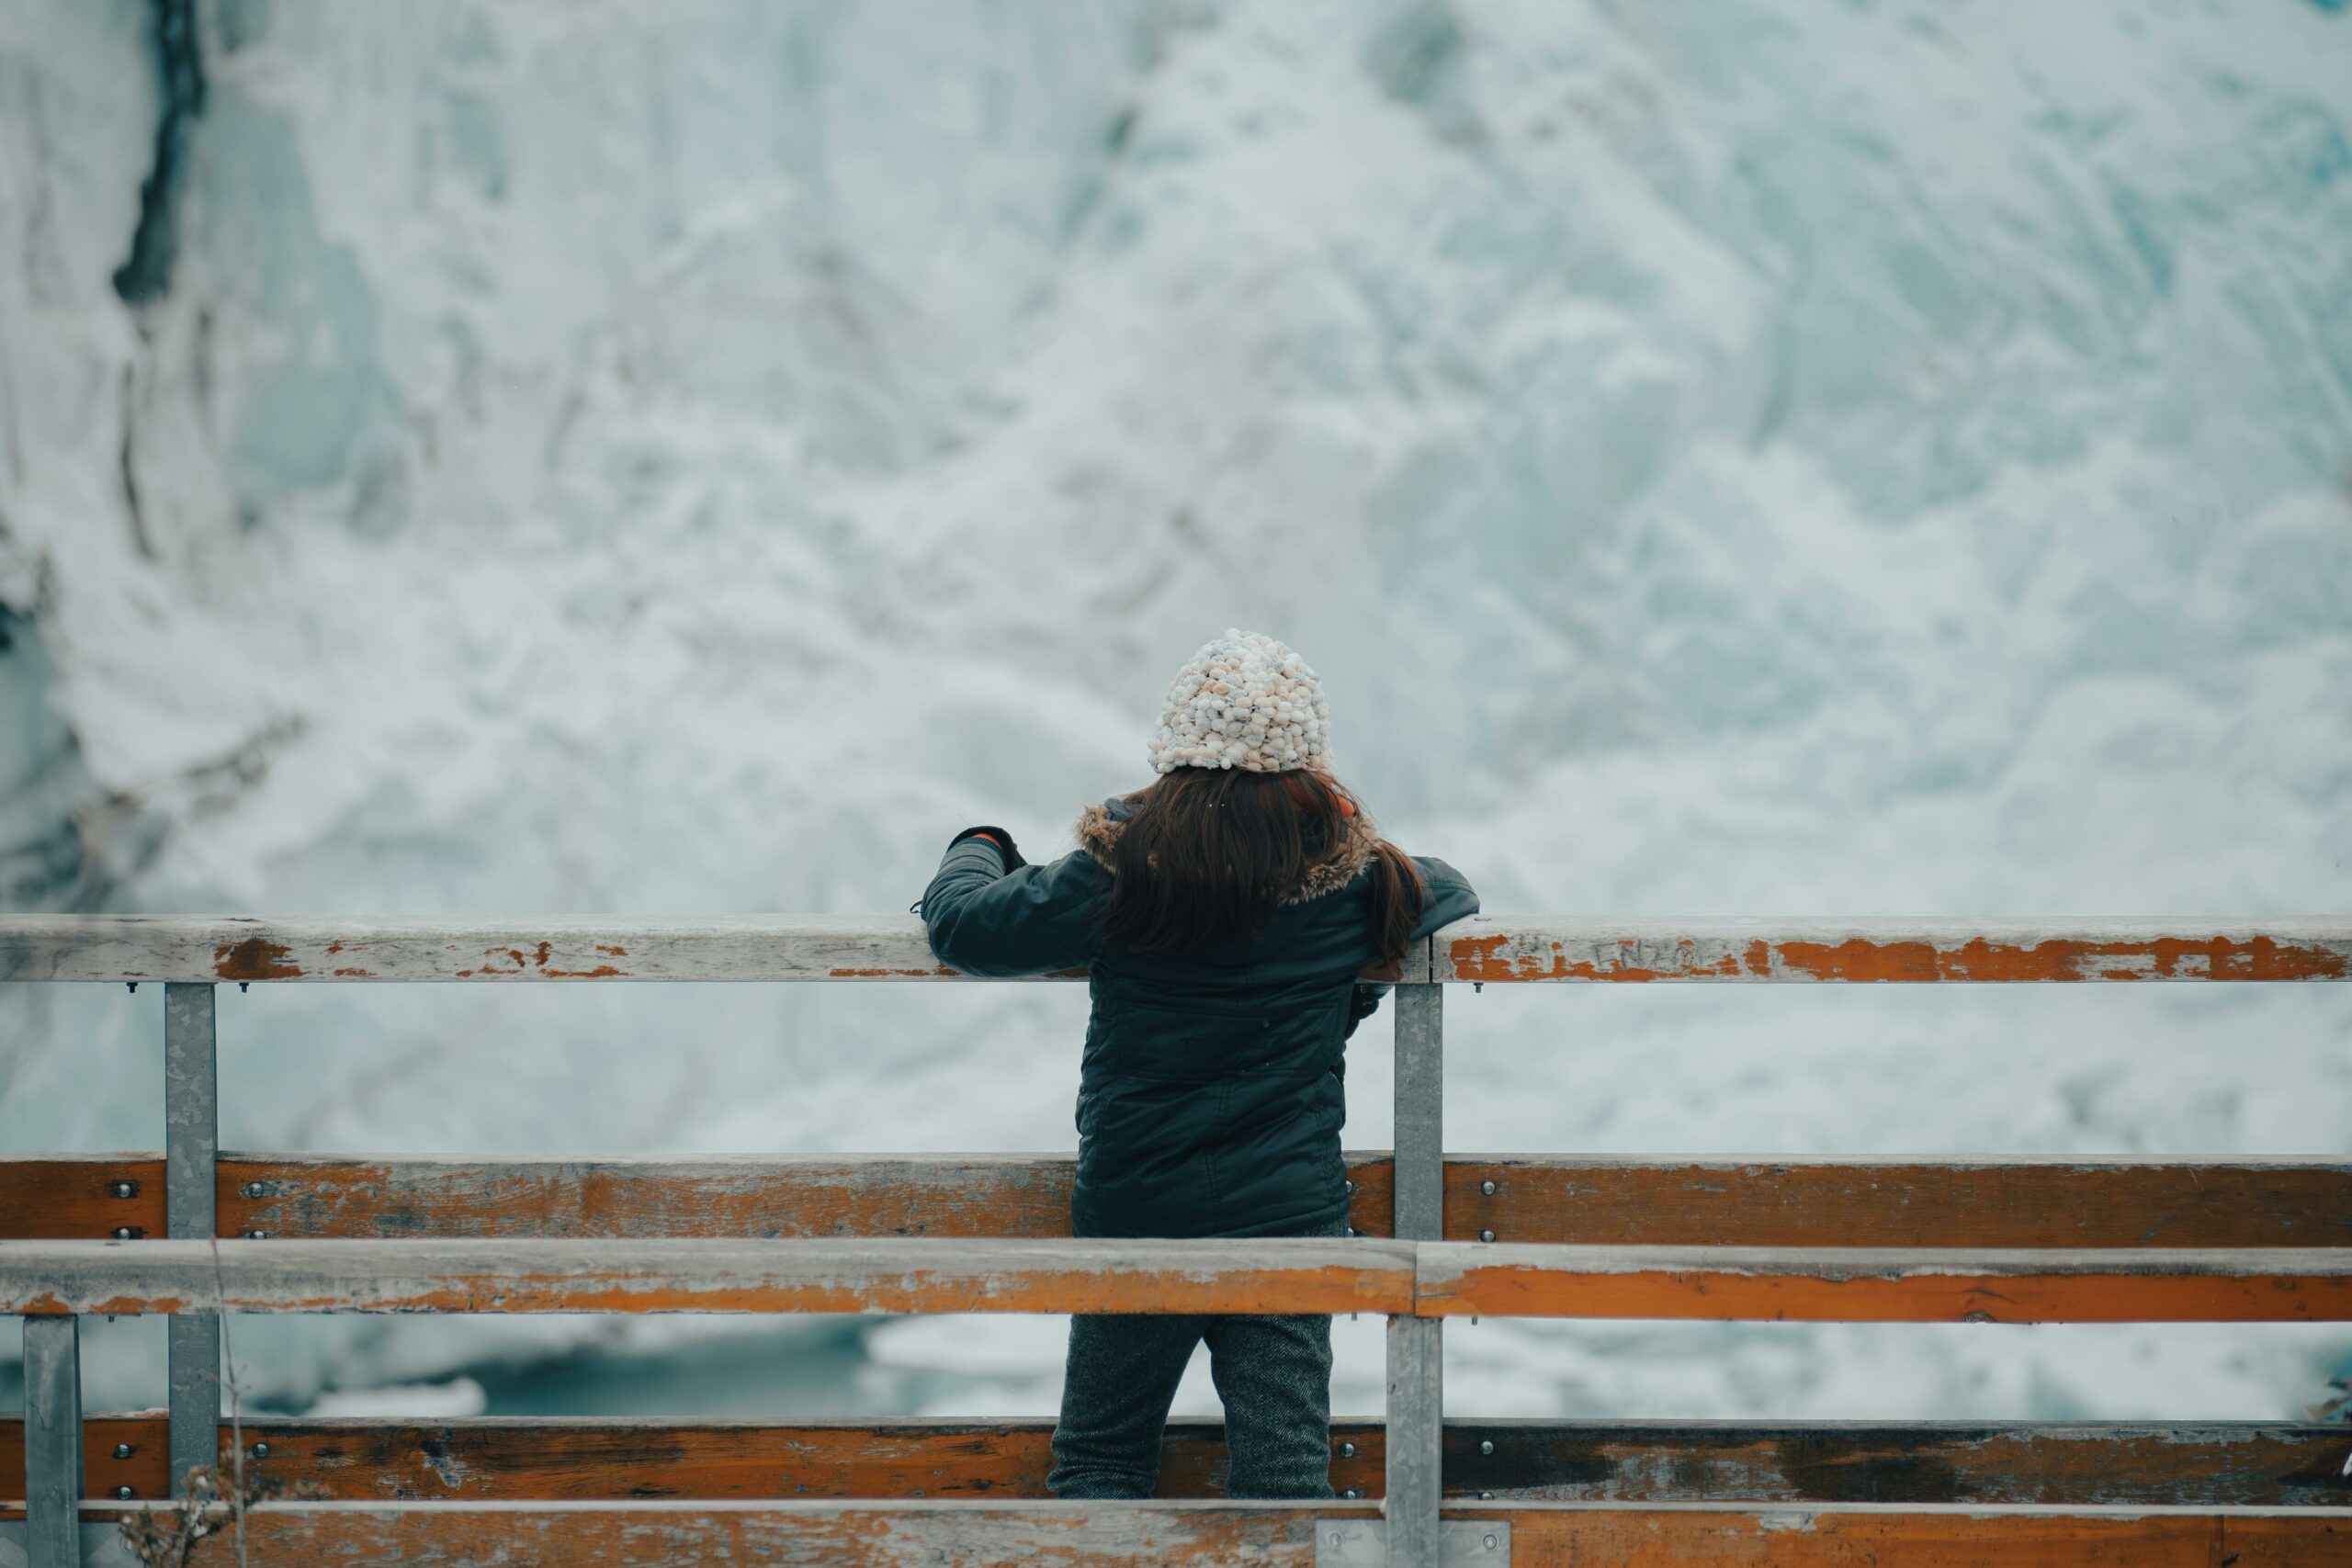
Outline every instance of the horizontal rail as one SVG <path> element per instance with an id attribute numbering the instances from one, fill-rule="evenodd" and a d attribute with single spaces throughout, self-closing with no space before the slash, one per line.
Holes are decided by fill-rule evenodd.
<path id="1" fill-rule="evenodd" d="M 895 1240 L 38 1241 L 0 1243 L 0 1313 L 131 1314 L 218 1312 L 1308 1313 L 1724 1320 L 2052 1322 L 2352 1321 L 2352 1248 L 1957 1251 L 1925 1249 L 1549 1247 L 1376 1240 L 1031 1241 L 917 1239 Z"/>
<path id="2" fill-rule="evenodd" d="M 1443 982 L 1648 981 L 1897 982 L 2296 981 L 2352 979 L 2352 919 L 1868 919 L 1835 920 L 1733 919 L 1653 920 L 1479 916 L 1444 928 L 1433 938 L 1431 979 Z"/>
<path id="3" fill-rule="evenodd" d="M 1415 1313 L 1424 1316 L 1470 1315 L 1761 1321 L 2083 1323 L 2352 1321 L 2352 1249 L 2132 1249 L 1940 1251 L 1929 1249 L 1543 1247 L 1443 1242 L 1419 1247 Z"/>
<path id="4" fill-rule="evenodd" d="M 477 1562 L 596 1562 L 603 1568 L 666 1568 L 674 1562 L 826 1563 L 831 1568 L 903 1568 L 914 1562 L 1259 1564 L 1265 1568 L 1315 1568 L 1319 1526 L 1377 1518 L 1371 1502 L 1271 1503 L 653 1502 L 616 1504 L 451 1503 L 428 1506 L 322 1502 L 266 1503 L 247 1516 L 245 1545 L 251 1568 L 308 1568 L 323 1562 L 397 1562 L 424 1568 Z M 1447 1505 L 1445 1518 L 1472 1526 L 1507 1527 L 1509 1568 L 1671 1562 L 1702 1568 L 1951 1568 L 1994 1562 L 2011 1568 L 2312 1568 L 2341 1563 L 2352 1540 L 2352 1510 L 2331 1508 L 2010 1507 L 1869 1504 L 1756 1507 L 1500 1503 Z M 127 1563 L 113 1526 L 130 1510 L 117 1505 L 84 1507 L 85 1560 L 95 1568 Z M 22 1525 L 0 1525 L 0 1543 L 20 1535 Z"/>
<path id="5" fill-rule="evenodd" d="M 0 1243 L 0 1313 L 127 1315 L 216 1312 L 715 1313 L 1411 1313 L 1413 1298 L 1413 1246 L 1381 1240 L 967 1241 L 922 1240 L 181 1241 Z"/>
<path id="6" fill-rule="evenodd" d="M 956 979 L 930 952 L 920 920 L 905 916 L 372 918 L 0 914 L 0 980 L 217 982 Z M 1476 983 L 1537 981 L 2061 982 L 2150 980 L 2286 981 L 2352 979 L 2352 918 L 2013 919 L 1585 919 L 1481 915 L 1447 927 L 1408 958 L 1403 979 Z"/>
<path id="7" fill-rule="evenodd" d="M 1447 1239 L 1604 1246 L 1916 1247 L 1962 1248 L 2352 1247 L 2352 1159 L 1815 1158 L 1467 1155 L 1444 1162 L 1444 1235 Z M 549 1159 L 230 1153 L 217 1166 L 217 1234 L 292 1239 L 904 1236 L 1045 1238 L 1069 1235 L 1074 1156 L 1059 1155 L 775 1156 L 681 1159 Z M 0 1156 L 0 1239 L 93 1239 L 164 1233 L 163 1162 L 152 1154 Z M 1383 1151 L 1350 1153 L 1352 1225 L 1363 1235 L 1389 1235 L 1394 1166 Z"/>
<path id="8" fill-rule="evenodd" d="M 1872 1502 L 2326 1506 L 2352 1505 L 2352 1430 L 2336 1424 L 1566 1422 L 1457 1419 L 1443 1424 L 1443 1479 L 1449 1496 L 1565 1501 Z M 246 1418 L 238 1433 L 265 1450 L 255 1472 L 325 1500 L 551 1500 L 952 1497 L 1043 1498 L 1051 1461 L 1051 1420 L 752 1422 L 637 1418 L 463 1418 L 421 1423 L 360 1418 Z M 84 1427 L 88 1495 L 153 1500 L 165 1495 L 166 1418 L 154 1415 L 92 1417 Z M 1228 1462 L 1221 1422 L 1176 1419 L 1165 1429 L 1158 1496 L 1173 1499 L 1222 1495 Z M 1339 1417 L 1330 1427 L 1332 1486 L 1376 1499 L 1385 1486 L 1385 1428 L 1376 1419 Z M 0 1476 L 22 1474 L 23 1422 L 0 1416 Z"/>

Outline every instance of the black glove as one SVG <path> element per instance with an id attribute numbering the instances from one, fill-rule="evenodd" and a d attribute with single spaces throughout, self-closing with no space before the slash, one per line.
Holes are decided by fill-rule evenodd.
<path id="1" fill-rule="evenodd" d="M 1001 828 L 993 826 L 978 826 L 963 829 L 950 841 L 949 849 L 968 839 L 982 837 L 991 839 L 1000 850 L 1008 872 L 1020 868 L 1027 863 L 1020 852 L 1011 834 Z"/>

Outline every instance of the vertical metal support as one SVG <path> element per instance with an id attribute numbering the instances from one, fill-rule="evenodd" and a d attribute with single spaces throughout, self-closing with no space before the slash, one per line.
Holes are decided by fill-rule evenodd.
<path id="1" fill-rule="evenodd" d="M 24 1318 L 25 1452 L 28 1562 L 30 1568 L 80 1568 L 79 1506 L 84 1490 L 83 1430 L 77 1317 L 47 1315 Z"/>
<path id="2" fill-rule="evenodd" d="M 214 987 L 207 983 L 169 983 L 165 989 L 165 1163 L 167 1234 L 174 1238 L 210 1239 L 215 1234 L 218 1135 L 217 1038 Z M 168 1318 L 169 1475 L 173 1495 L 178 1495 L 189 1469 L 217 1463 L 220 1417 L 220 1325 L 216 1315 L 181 1314 Z"/>
<path id="3" fill-rule="evenodd" d="M 1393 1315 L 1388 1322 L 1386 1343 L 1387 1420 L 1385 1503 L 1388 1568 L 1437 1568 L 1441 1561 L 1442 1374 L 1442 1323 L 1435 1319 Z M 1398 1239 L 1438 1240 L 1442 1235 L 1442 988 L 1434 983 L 1399 985 L 1396 990 L 1394 1229 Z"/>

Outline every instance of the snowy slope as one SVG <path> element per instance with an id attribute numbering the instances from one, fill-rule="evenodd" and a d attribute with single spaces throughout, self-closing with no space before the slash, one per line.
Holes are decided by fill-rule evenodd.
<path id="1" fill-rule="evenodd" d="M 1325 673 L 1343 771 L 1396 838 L 1463 866 L 1496 908 L 1633 912 L 2263 914 L 2346 908 L 2352 820 L 2352 18 L 2315 5 L 1669 4 L 593 5 L 212 6 L 170 290 L 135 312 L 115 296 L 161 107 L 141 6 L 15 0 L 0 8 L 0 889 L 16 906 L 356 911 L 898 909 L 950 831 L 981 818 L 1057 847 L 1080 803 L 1136 782 L 1161 683 L 1199 641 L 1232 624 L 1284 636 Z M 2324 1152 L 2352 1150 L 2352 994 L 1562 994 L 1453 998 L 1449 1140 L 1460 1149 Z M 224 1138 L 240 1146 L 513 1151 L 1066 1147 L 1080 998 L 1071 989 L 597 988 L 503 996 L 387 987 L 223 998 Z M 1596 1330 L 1489 1324 L 1455 1337 L 1460 1408 L 1642 1413 L 2277 1415 L 2352 1367 L 2335 1331 Z M 0 1147 L 153 1145 L 160 998 L 0 988 Z M 273 1396 L 526 1361 L 562 1334 L 625 1347 L 740 1329 L 467 1324 L 255 1325 L 246 1339 Z M 852 1404 L 1006 1409 L 1052 1399 L 1054 1326 L 943 1323 L 831 1338 Z M 1377 1040 L 1355 1072 L 1354 1142 L 1387 1136 Z M 1375 1350 L 1351 1338 L 1340 1403 L 1370 1404 Z"/>

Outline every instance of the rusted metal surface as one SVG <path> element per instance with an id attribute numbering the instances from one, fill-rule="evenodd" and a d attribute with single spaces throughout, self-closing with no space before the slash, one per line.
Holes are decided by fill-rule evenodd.
<path id="1" fill-rule="evenodd" d="M 172 1314 L 211 1312 L 1246 1313 L 1408 1313 L 1413 1307 L 1413 1247 L 1375 1239 L 1159 1241 L 914 1239 L 875 1240 L 259 1241 L 0 1242 L 0 1313 Z"/>
<path id="2" fill-rule="evenodd" d="M 933 959 L 918 919 L 799 916 L 443 919 L 0 914 L 0 980 L 240 982 L 327 981 L 777 980 L 961 978 Z M 1427 959 L 1412 954 L 1406 976 L 1446 981 L 2046 981 L 2352 979 L 2352 918 L 1972 920 L 1883 919 L 1836 921 L 1717 918 L 1677 920 L 1478 916 L 1438 932 Z"/>
<path id="3" fill-rule="evenodd" d="M 2336 1424 L 1559 1422 L 1455 1418 L 1443 1425 L 1444 1483 L 1448 1497 L 1624 1502 L 1861 1502 L 2300 1506 L 2352 1505 L 2352 1429 Z M 267 1443 L 266 1474 L 347 1501 L 1046 1497 L 1050 1420 L 788 1423 L 583 1418 L 475 1418 L 419 1424 L 363 1418 L 246 1421 L 245 1440 Z M 88 1495 L 105 1498 L 125 1484 L 141 1500 L 165 1495 L 163 1416 L 94 1416 L 84 1427 Z M 1174 1499 L 1221 1496 L 1227 1463 L 1221 1423 L 1177 1420 L 1165 1432 L 1159 1496 Z M 1331 1427 L 1332 1485 L 1375 1499 L 1383 1494 L 1384 1428 L 1375 1419 L 1340 1417 Z M 0 1416 L 0 1475 L 22 1474 L 23 1425 Z"/>
<path id="4" fill-rule="evenodd" d="M 1731 1158 L 1462 1155 L 1446 1162 L 1446 1235 L 1465 1242 L 1488 1230 L 1501 1242 L 1623 1246 L 1708 1246 L 2005 1248 L 2352 1247 L 2352 1161 L 2339 1157 L 2211 1161 L 2045 1159 Z"/>
<path id="5" fill-rule="evenodd" d="M 2296 981 L 2352 979 L 2352 917 L 2255 921 L 2188 919 L 2044 920 L 1864 919 L 1836 921 L 1720 918 L 1678 920 L 1480 916 L 1443 928 L 1433 939 L 1433 976 L 1452 982 L 2064 982 L 2155 980 Z"/>
<path id="6" fill-rule="evenodd" d="M 1419 1314 L 1776 1321 L 2148 1322 L 2352 1321 L 2352 1249 L 2113 1249 L 2070 1251 L 1939 1251 L 1920 1249 L 1592 1247 L 1444 1243 L 1419 1244 L 1416 1311 Z"/>
<path id="7" fill-rule="evenodd" d="M 1666 1505 L 1491 1505 L 1449 1506 L 1449 1519 L 1507 1518 L 1511 1526 L 1511 1568 L 2339 1568 L 2352 1558 L 2352 1509 L 2015 1507 L 1856 1505 L 1745 1509 Z"/>
<path id="8" fill-rule="evenodd" d="M 220 1156 L 215 1183 L 218 1234 L 234 1238 L 259 1230 L 273 1238 L 928 1235 L 1049 1237 L 1068 1235 L 1074 1156 L 1055 1155 L 750 1156 L 689 1159 L 523 1160 L 435 1156 L 347 1156 L 232 1152 Z M 0 1156 L 0 1239 L 106 1239 L 126 1227 L 145 1237 L 164 1235 L 161 1158 L 144 1153 Z M 1349 1154 L 1352 1221 L 1362 1235 L 1388 1235 L 1392 1164 L 1383 1152 Z"/>
<path id="9" fill-rule="evenodd" d="M 2352 1506 L 2352 1477 L 2342 1472 L 2352 1450 L 2352 1429 L 2336 1424 L 1907 1423 L 1560 1422 L 1459 1419 L 1445 1425 L 1445 1475 L 1449 1495 L 1589 1502 L 1859 1502 L 2104 1505 Z"/>
<path id="10" fill-rule="evenodd" d="M 315 1489 L 322 1499 L 360 1501 L 862 1498 L 1046 1498 L 1053 1423 L 1048 1420 L 883 1420 L 771 1424 L 748 1421 L 562 1418 L 475 1418 L 417 1424 L 364 1418 L 247 1419 L 242 1428 L 245 1442 L 267 1444 L 265 1474 Z M 85 1449 L 91 1495 L 104 1497 L 129 1484 L 137 1499 L 163 1497 L 164 1424 L 161 1417 L 101 1417 L 87 1424 Z M 1221 1422 L 1177 1420 L 1165 1428 L 1158 1496 L 1172 1499 L 1222 1497 L 1228 1464 Z M 1382 1491 L 1383 1427 L 1374 1419 L 1336 1420 L 1331 1432 L 1332 1485 L 1376 1499 Z M 21 1473 L 23 1424 L 0 1416 L 0 1475 Z"/>
<path id="11" fill-rule="evenodd" d="M 651 1501 L 621 1504 L 447 1503 L 428 1506 L 325 1502 L 264 1503 L 246 1516 L 247 1560 L 253 1568 L 316 1568 L 324 1563 L 401 1563 L 413 1568 L 594 1564 L 597 1568 L 675 1568 L 678 1564 L 719 1563 L 782 1568 L 939 1568 L 943 1564 L 1019 1563 L 1057 1568 L 1102 1563 L 1313 1568 L 1317 1520 L 1374 1517 L 1370 1503 L 1147 1502 L 1087 1504 L 939 1502 L 684 1503 Z M 126 1562 L 107 1539 L 125 1508 L 90 1506 L 83 1510 L 91 1564 Z M 233 1545 L 217 1536 L 197 1555 L 197 1567 L 237 1561 Z"/>

